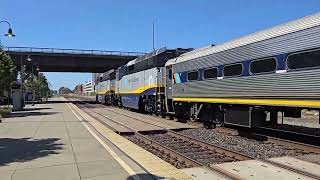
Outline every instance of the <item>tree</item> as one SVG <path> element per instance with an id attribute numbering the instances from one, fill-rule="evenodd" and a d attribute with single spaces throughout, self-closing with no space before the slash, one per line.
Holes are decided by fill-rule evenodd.
<path id="1" fill-rule="evenodd" d="M 37 75 L 28 74 L 28 78 L 26 79 L 25 83 L 27 90 L 28 90 L 34 93 L 38 100 L 42 100 L 42 98 L 48 96 L 50 91 L 49 84 L 49 83 L 47 79 L 44 75 L 43 73 L 40 73 Z"/>
<path id="2" fill-rule="evenodd" d="M 69 89 L 70 88 L 63 87 L 59 88 L 59 92 L 58 90 L 59 94 L 66 94 L 71 93 L 73 92 Z"/>
<path id="3" fill-rule="evenodd" d="M 7 92 L 8 95 L 10 91 L 11 82 L 16 80 L 17 76 L 16 66 L 14 65 L 12 60 L 10 56 L 5 53 L 4 51 L 0 50 L 0 96 L 4 96 Z"/>

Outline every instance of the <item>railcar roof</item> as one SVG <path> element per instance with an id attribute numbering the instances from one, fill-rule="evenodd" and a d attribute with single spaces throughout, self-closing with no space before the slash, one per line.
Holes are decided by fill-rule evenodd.
<path id="1" fill-rule="evenodd" d="M 316 13 L 316 14 L 308 16 L 283 24 L 274 27 L 258 32 L 245 36 L 239 38 L 234 40 L 228 41 L 219 45 L 213 46 L 212 45 L 197 49 L 170 60 L 166 64 L 166 66 L 183 62 L 212 54 L 242 46 L 257 42 L 276 37 L 295 32 L 314 27 L 320 25 L 320 13 Z"/>

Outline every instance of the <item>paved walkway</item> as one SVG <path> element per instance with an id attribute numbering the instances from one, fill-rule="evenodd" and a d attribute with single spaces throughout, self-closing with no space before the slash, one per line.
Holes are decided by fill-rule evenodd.
<path id="1" fill-rule="evenodd" d="M 106 149 L 84 126 L 65 103 L 57 103 L 55 104 L 47 104 L 35 105 L 34 107 L 28 106 L 25 111 L 21 112 L 13 113 L 10 118 L 4 118 L 3 123 L 0 123 L 0 179 L 3 180 L 57 180 L 73 180 L 81 179 L 85 180 L 114 179 L 131 179 L 128 173 L 119 162 Z M 137 172 L 140 169 L 136 168 Z"/>

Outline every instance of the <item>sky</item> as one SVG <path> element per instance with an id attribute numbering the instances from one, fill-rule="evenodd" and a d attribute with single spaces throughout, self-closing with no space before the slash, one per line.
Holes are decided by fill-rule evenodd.
<path id="1" fill-rule="evenodd" d="M 10 39 L 1 35 L 0 39 L 4 46 L 42 47 L 105 50 L 150 52 L 152 48 L 152 22 L 155 22 L 155 42 L 156 48 L 164 47 L 171 48 L 197 48 L 212 44 L 218 44 L 295 19 L 320 12 L 320 0 L 211 0 L 112 0 L 0 0 L 0 20 L 8 20 L 17 36 Z M 57 89 L 62 86 L 72 89 L 78 84 L 92 79 L 90 73 L 45 73 L 53 89 Z M 7 28 L 4 24 L 0 24 L 0 32 L 6 32 Z"/>

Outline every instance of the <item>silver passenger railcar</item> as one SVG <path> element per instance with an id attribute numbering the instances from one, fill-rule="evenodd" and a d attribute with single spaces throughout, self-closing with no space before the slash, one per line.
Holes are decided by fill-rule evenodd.
<path id="1" fill-rule="evenodd" d="M 266 123 L 267 112 L 270 117 L 268 123 L 277 124 L 278 112 L 283 112 L 286 117 L 301 117 L 301 109 L 320 109 L 320 14 L 316 14 L 281 25 L 215 46 L 210 46 L 190 52 L 166 62 L 166 74 L 168 78 L 166 82 L 166 100 L 168 113 L 174 113 L 182 118 L 191 118 L 205 121 L 208 126 L 217 123 L 233 124 L 238 126 L 251 127 L 259 126 Z"/>

